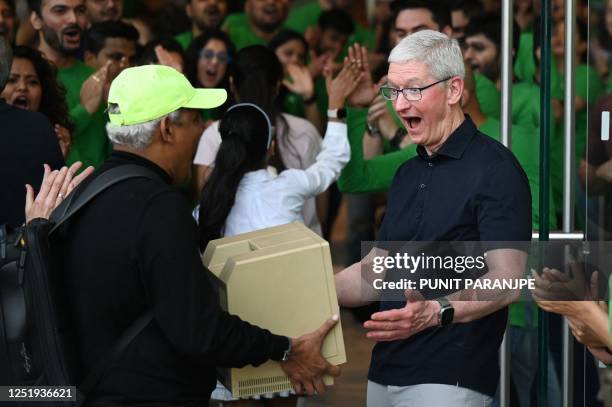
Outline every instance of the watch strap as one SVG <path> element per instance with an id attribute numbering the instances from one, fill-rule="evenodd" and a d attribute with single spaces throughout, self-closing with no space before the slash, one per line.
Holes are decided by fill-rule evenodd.
<path id="1" fill-rule="evenodd" d="M 377 138 L 381 136 L 381 131 L 375 126 L 368 122 L 367 123 L 366 127 L 368 135 L 372 137 L 376 137 Z"/>
<path id="2" fill-rule="evenodd" d="M 292 343 L 291 339 L 287 337 L 288 346 L 284 352 L 283 356 L 281 360 L 282 361 L 284 362 L 288 360 L 291 354 L 292 350 Z"/>
<path id="3" fill-rule="evenodd" d="M 438 314 L 438 326 L 444 326 L 449 324 L 453 321 L 444 321 L 443 315 L 447 312 L 454 314 L 454 310 L 452 305 L 448 299 L 444 297 L 440 297 L 442 298 L 437 298 L 436 300 L 440 305 L 440 310 Z"/>
<path id="4" fill-rule="evenodd" d="M 346 116 L 346 110 L 342 108 L 340 109 L 328 109 L 327 112 L 327 117 L 331 119 L 344 119 Z"/>

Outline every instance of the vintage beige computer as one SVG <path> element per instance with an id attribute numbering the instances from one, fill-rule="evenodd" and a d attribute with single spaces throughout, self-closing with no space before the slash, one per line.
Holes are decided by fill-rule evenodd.
<path id="1" fill-rule="evenodd" d="M 211 241 L 203 254 L 203 263 L 217 276 L 222 307 L 245 320 L 278 334 L 294 337 L 316 330 L 326 319 L 339 312 L 329 247 L 329 243 L 298 222 Z M 269 361 L 257 367 L 249 366 L 239 369 L 220 369 L 222 383 L 238 398 L 290 390 L 292 385 L 277 362 Z M 327 336 L 323 344 L 322 353 L 331 364 L 337 365 L 347 362 L 341 326 L 339 322 Z M 330 376 L 323 379 L 327 385 L 334 383 Z"/>

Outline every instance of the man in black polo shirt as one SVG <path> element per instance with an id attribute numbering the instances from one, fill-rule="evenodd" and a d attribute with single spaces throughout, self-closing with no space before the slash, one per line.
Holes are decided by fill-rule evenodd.
<path id="1" fill-rule="evenodd" d="M 501 144 L 479 132 L 469 116 L 464 115 L 460 104 L 463 91 L 465 70 L 459 44 L 442 33 L 426 29 L 408 36 L 391 51 L 387 85 L 381 89 L 383 96 L 391 100 L 417 148 L 418 156 L 406 162 L 398 169 L 389 191 L 387 212 L 378 236 L 378 241 L 487 241 L 494 242 L 531 241 L 531 198 L 527 177 L 512 153 Z M 506 324 L 508 304 L 516 298 L 516 294 L 503 295 L 493 301 L 458 301 L 464 291 L 431 301 L 381 302 L 380 309 L 364 325 L 369 331 L 367 336 L 378 341 L 373 351 L 369 373 L 368 405 L 373 407 L 396 406 L 441 407 L 454 406 L 478 407 L 489 405 L 496 390 L 499 375 L 498 352 Z M 509 244 L 487 248 L 488 275 L 509 278 L 523 277 L 527 254 Z M 358 263 L 335 275 L 339 299 L 344 306 L 364 305 L 360 267 Z"/>
<path id="2" fill-rule="evenodd" d="M 89 373 L 132 322 L 147 311 L 153 311 L 153 320 L 130 344 L 102 378 L 88 399 L 88 406 L 206 406 L 216 381 L 216 367 L 241 367 L 248 364 L 258 365 L 270 359 L 278 361 L 291 380 L 296 392 L 312 393 L 325 391 L 321 376 L 328 373 L 337 376 L 339 368 L 330 365 L 319 353 L 322 340 L 338 318 L 332 316 L 318 331 L 291 340 L 247 323 L 221 309 L 211 273 L 202 265 L 198 248 L 198 231 L 188 203 L 171 184 L 177 184 L 189 175 L 196 147 L 203 128 L 200 109 L 217 107 L 226 101 L 227 94 L 223 89 L 194 90 L 186 78 L 174 69 L 159 64 L 125 69 L 112 83 L 109 93 L 107 132 L 115 151 L 86 183 L 112 168 L 128 164 L 141 166 L 156 174 L 159 179 L 133 178 L 117 184 L 100 194 L 73 217 L 65 229 L 60 231 L 65 274 L 83 374 Z"/>

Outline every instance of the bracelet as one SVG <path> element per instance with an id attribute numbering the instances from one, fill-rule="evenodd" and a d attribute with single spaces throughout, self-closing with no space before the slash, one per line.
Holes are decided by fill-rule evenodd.
<path id="1" fill-rule="evenodd" d="M 306 99 L 303 99 L 304 106 L 305 105 L 309 105 L 315 102 L 316 100 L 316 93 L 313 92 L 313 94 L 310 98 Z"/>
<path id="2" fill-rule="evenodd" d="M 394 136 L 391 140 L 390 143 L 392 147 L 399 149 L 399 147 L 401 143 L 407 134 L 407 131 L 401 127 L 399 128 L 398 128 Z"/>

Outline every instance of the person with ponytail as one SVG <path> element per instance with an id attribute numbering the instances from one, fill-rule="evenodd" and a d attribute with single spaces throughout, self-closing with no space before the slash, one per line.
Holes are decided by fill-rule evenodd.
<path id="1" fill-rule="evenodd" d="M 235 101 L 252 103 L 260 107 L 268 116 L 272 123 L 275 142 L 270 153 L 269 162 L 279 173 L 288 168 L 305 169 L 312 165 L 321 149 L 321 136 L 315 127 L 305 119 L 282 112 L 282 101 L 280 92 L 284 76 L 282 64 L 272 50 L 264 46 L 257 45 L 244 48 L 237 53 L 230 66 L 230 89 Z M 200 194 L 213 167 L 221 141 L 218 120 L 205 130 L 200 140 L 194 161 L 194 172 L 196 195 Z M 314 196 L 305 202 L 302 213 L 305 225 L 318 234 L 322 234 L 320 221 L 317 212 L 318 200 Z M 322 207 L 324 207 L 325 199 L 321 199 Z"/>
<path id="2" fill-rule="evenodd" d="M 219 132 L 222 139 L 211 175 L 202 192 L 199 211 L 200 244 L 203 251 L 210 240 L 283 224 L 298 220 L 303 221 L 302 212 L 305 201 L 325 191 L 337 178 L 350 156 L 350 149 L 347 138 L 347 129 L 341 118 L 330 118 L 321 151 L 312 165 L 305 169 L 287 169 L 275 175 L 268 170 L 268 163 L 276 143 L 270 118 L 263 109 L 253 103 L 240 103 L 227 110 L 219 124 Z M 342 109 L 346 99 L 355 87 L 361 74 L 348 65 L 332 81 L 331 72 L 325 72 L 329 97 L 330 110 Z"/>
<path id="3" fill-rule="evenodd" d="M 217 126 L 221 141 L 216 152 L 215 164 L 202 192 L 199 207 L 194 210 L 194 216 L 199 220 L 200 250 L 204 251 L 210 241 L 225 236 L 230 236 L 300 220 L 304 221 L 302 214 L 306 202 L 326 190 L 337 178 L 350 157 L 350 148 L 347 137 L 347 128 L 340 118 L 330 118 L 321 150 L 314 163 L 305 169 L 287 169 L 277 174 L 273 167 L 268 166 L 278 141 L 274 136 L 274 128 L 269 115 L 255 103 L 243 102 L 231 107 L 225 112 Z M 341 110 L 348 96 L 356 86 L 362 74 L 347 64 L 335 79 L 331 79 L 331 71 L 326 71 L 326 82 L 328 90 L 330 109 Z M 219 383 L 211 395 L 212 399 L 238 406 L 250 405 L 248 400 L 236 401 L 225 387 Z M 288 397 L 288 393 L 266 395 L 261 400 L 266 405 L 293 407 L 298 403 L 296 397 L 280 399 L 274 396 Z"/>

